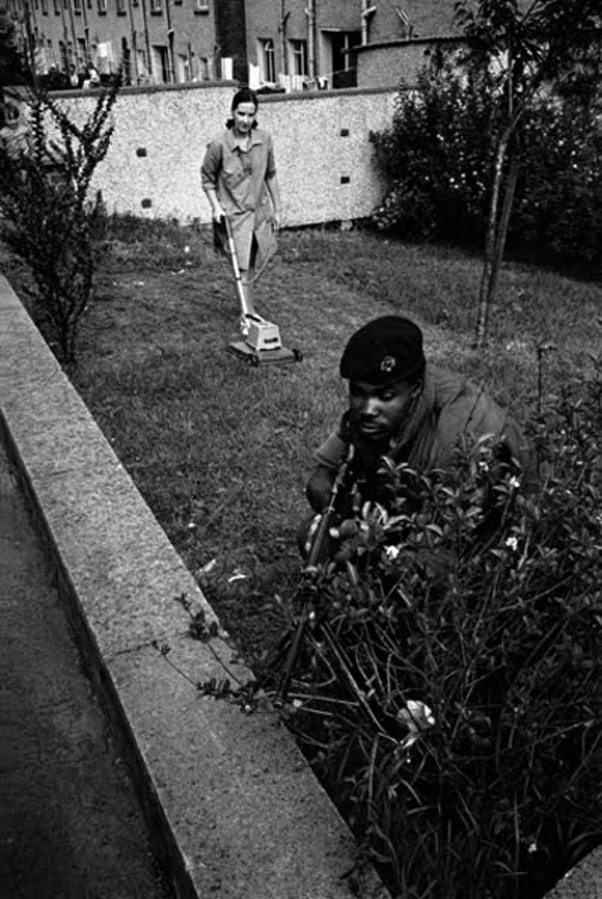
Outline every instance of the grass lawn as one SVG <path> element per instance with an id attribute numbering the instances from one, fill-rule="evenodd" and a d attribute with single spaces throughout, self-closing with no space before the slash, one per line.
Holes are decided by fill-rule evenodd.
<path id="1" fill-rule="evenodd" d="M 559 350 L 543 355 L 543 394 L 556 390 L 563 378 L 587 365 L 587 350 L 597 349 L 601 334 L 595 323 L 602 310 L 602 286 L 519 264 L 506 264 L 501 275 L 498 302 L 492 314 L 492 338 L 489 350 L 478 355 L 470 348 L 481 260 L 448 248 L 408 245 L 368 231 L 301 230 L 281 233 L 279 253 L 256 286 L 256 304 L 265 317 L 278 323 L 285 345 L 303 350 L 302 363 L 253 368 L 225 351 L 238 311 L 235 285 L 226 261 L 214 254 L 208 231 L 134 220 L 116 221 L 111 226 L 110 249 L 99 273 L 97 296 L 81 332 L 77 388 L 186 564 L 200 579 L 210 602 L 251 663 L 278 638 L 284 623 L 282 608 L 290 599 L 300 572 L 294 530 L 308 510 L 303 492 L 313 453 L 345 407 L 345 388 L 338 375 L 338 360 L 346 340 L 359 325 L 380 314 L 399 313 L 411 316 L 423 327 L 428 358 L 483 380 L 498 399 L 512 406 L 523 420 L 535 415 L 538 389 L 537 345 L 552 340 Z M 210 564 L 211 574 L 200 574 Z"/>

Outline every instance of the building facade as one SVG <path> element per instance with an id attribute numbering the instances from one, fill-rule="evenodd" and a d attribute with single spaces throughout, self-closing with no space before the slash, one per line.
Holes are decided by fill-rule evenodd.
<path id="1" fill-rule="evenodd" d="M 123 63 L 126 84 L 171 83 L 219 79 L 221 73 L 215 71 L 219 64 L 213 0 L 8 0 L 9 10 L 16 21 L 21 43 L 38 76 L 56 72 L 68 75 L 73 66 L 81 81 L 90 65 L 94 66 L 101 76 L 109 76 Z"/>
<path id="2" fill-rule="evenodd" d="M 73 65 L 80 76 L 91 63 L 105 77 L 123 63 L 127 84 L 178 83 L 231 79 L 265 91 L 384 86 L 397 83 L 405 60 L 410 69 L 422 60 L 430 42 L 453 36 L 454 0 L 404 0 L 403 4 L 385 0 L 5 0 L 18 23 L 22 42 L 39 75 L 57 71 L 67 75 Z"/>

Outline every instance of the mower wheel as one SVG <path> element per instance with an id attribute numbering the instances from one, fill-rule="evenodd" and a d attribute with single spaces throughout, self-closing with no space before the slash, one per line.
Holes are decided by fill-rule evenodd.
<path id="1" fill-rule="evenodd" d="M 292 352 L 293 352 L 294 360 L 297 362 L 301 362 L 303 359 L 303 354 L 300 350 L 295 348 Z"/>
<path id="2" fill-rule="evenodd" d="M 249 364 L 253 367 L 258 367 L 260 362 L 259 356 L 256 354 L 251 354 L 249 357 Z"/>

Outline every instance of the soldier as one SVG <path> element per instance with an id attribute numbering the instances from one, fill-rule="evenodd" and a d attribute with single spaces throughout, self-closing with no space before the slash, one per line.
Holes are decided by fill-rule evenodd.
<path id="1" fill-rule="evenodd" d="M 317 464 L 307 484 L 307 497 L 314 511 L 320 513 L 326 508 L 337 472 L 353 446 L 353 481 L 364 500 L 378 499 L 382 482 L 378 475 L 381 458 L 386 455 L 395 464 L 405 463 L 421 475 L 453 465 L 459 446 L 471 450 L 483 436 L 494 438 L 498 451 L 522 470 L 524 479 L 530 483 L 535 479 L 530 447 L 517 422 L 473 381 L 427 364 L 424 355 L 422 333 L 418 326 L 405 317 L 387 316 L 372 321 L 357 331 L 348 342 L 340 362 L 340 376 L 349 381 L 349 407 L 336 428 L 314 454 Z M 340 527 L 338 537 L 351 536 L 351 522 Z"/>

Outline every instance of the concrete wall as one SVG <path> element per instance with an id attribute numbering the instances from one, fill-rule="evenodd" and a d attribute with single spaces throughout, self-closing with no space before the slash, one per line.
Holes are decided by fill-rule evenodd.
<path id="1" fill-rule="evenodd" d="M 359 218 L 369 215 L 382 198 L 383 188 L 374 170 L 369 132 L 390 125 L 396 90 L 379 90 L 324 91 L 262 97 L 257 119 L 273 136 L 283 203 L 283 225 L 296 226 Z M 124 89 L 114 106 L 115 131 L 108 155 L 99 168 L 93 187 L 101 190 L 109 211 L 159 218 L 176 218 L 184 223 L 194 219 L 210 222 L 210 208 L 200 188 L 200 166 L 207 142 L 223 129 L 235 87 L 232 83 L 155 88 Z M 56 95 L 78 122 L 94 108 L 95 96 L 80 92 Z"/>

